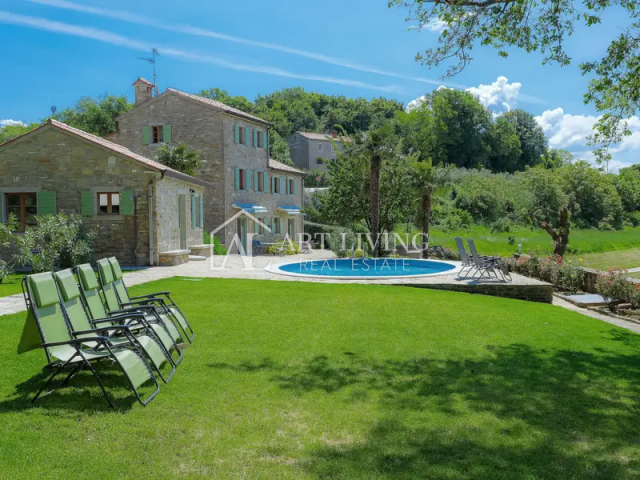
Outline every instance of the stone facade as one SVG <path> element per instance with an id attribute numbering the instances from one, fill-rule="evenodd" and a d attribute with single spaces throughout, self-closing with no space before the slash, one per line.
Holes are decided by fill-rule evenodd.
<path id="1" fill-rule="evenodd" d="M 148 158 L 155 158 L 159 144 L 145 144 L 144 129 L 148 127 L 170 125 L 171 139 L 162 139 L 175 144 L 186 143 L 191 147 L 200 151 L 202 163 L 197 172 L 196 177 L 212 184 L 205 191 L 204 229 L 211 232 L 223 226 L 216 234 L 224 244 L 229 245 L 236 234 L 237 224 L 235 220 L 230 221 L 240 210 L 234 207 L 233 203 L 252 203 L 266 207 L 269 214 L 256 214 L 256 217 L 271 219 L 278 216 L 284 226 L 282 234 L 266 235 L 261 236 L 263 242 L 283 238 L 289 217 L 294 223 L 295 234 L 303 232 L 302 215 L 290 216 L 278 210 L 278 206 L 295 206 L 302 209 L 303 189 L 303 173 L 292 168 L 282 170 L 269 168 L 274 162 L 269 160 L 267 145 L 260 147 L 253 144 L 253 130 L 267 132 L 269 127 L 265 122 L 230 113 L 206 103 L 206 99 L 202 99 L 169 89 L 161 95 L 138 106 L 118 119 L 118 132 L 108 139 Z M 296 195 L 271 193 L 271 175 L 296 179 Z M 240 190 L 236 184 L 237 169 L 246 170 L 251 177 L 251 189 Z M 256 171 L 265 172 L 269 179 L 267 192 L 256 192 L 254 177 Z M 250 132 L 248 144 L 242 144 L 236 141 L 236 127 L 243 127 Z M 252 221 L 246 218 L 247 225 L 251 232 L 255 231 Z"/>
<path id="2" fill-rule="evenodd" d="M 290 151 L 290 156 L 293 163 L 298 169 L 309 170 L 313 169 L 317 170 L 328 171 L 327 161 L 335 161 L 337 157 L 337 153 L 344 148 L 339 138 L 332 138 L 337 147 L 337 152 L 334 148 L 333 143 L 328 139 L 333 136 L 330 134 L 320 134 L 304 132 L 296 132 L 287 139 L 287 141 Z"/>
<path id="3" fill-rule="evenodd" d="M 6 221 L 6 211 L 5 198 L 7 193 L 55 192 L 55 212 L 67 214 L 82 214 L 84 225 L 96 232 L 95 257 L 116 256 L 123 265 L 148 265 L 150 252 L 149 215 L 151 210 L 154 222 L 153 249 L 157 264 L 159 248 L 176 249 L 175 232 L 170 232 L 171 228 L 157 228 L 157 205 L 149 206 L 149 187 L 160 192 L 162 210 L 169 202 L 165 199 L 178 188 L 190 188 L 202 194 L 202 187 L 171 178 L 162 178 L 162 172 L 141 164 L 116 151 L 100 146 L 60 129 L 46 125 L 33 132 L 0 147 L 0 190 L 2 221 Z M 133 214 L 103 215 L 98 213 L 97 192 L 132 192 Z M 202 238 L 202 228 L 187 232 L 190 239 Z M 83 194 L 86 201 L 86 194 L 93 195 L 93 210 L 86 203 L 83 210 Z M 11 256 L 9 252 L 4 252 L 4 260 Z M 191 203 L 187 201 L 187 209 L 190 214 Z"/>

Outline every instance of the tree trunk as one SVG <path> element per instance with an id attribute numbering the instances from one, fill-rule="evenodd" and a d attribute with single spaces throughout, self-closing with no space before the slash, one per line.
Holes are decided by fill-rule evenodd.
<path id="1" fill-rule="evenodd" d="M 428 246 L 429 248 L 429 232 L 431 217 L 431 212 L 432 196 L 430 192 L 423 194 L 422 199 L 422 220 L 423 240 L 422 249 L 423 247 L 422 256 L 424 260 L 429 258 Z"/>
<path id="2" fill-rule="evenodd" d="M 554 254 L 562 257 L 565 253 L 568 245 L 570 232 L 569 215 L 567 207 L 561 207 L 559 214 L 559 225 L 556 232 L 546 221 L 543 221 L 541 225 L 549 234 L 552 238 L 554 243 Z"/>
<path id="3" fill-rule="evenodd" d="M 372 241 L 374 242 L 374 247 L 371 254 L 376 257 L 380 257 L 380 223 L 379 219 L 380 211 L 380 175 L 382 159 L 378 153 L 374 153 L 371 158 L 370 184 L 369 197 L 370 212 Z"/>

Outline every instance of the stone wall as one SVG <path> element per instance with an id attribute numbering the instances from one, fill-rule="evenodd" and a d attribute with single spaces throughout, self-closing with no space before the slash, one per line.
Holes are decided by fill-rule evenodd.
<path id="1" fill-rule="evenodd" d="M 408 284 L 405 286 L 409 286 L 441 290 L 454 291 L 467 293 L 480 294 L 515 299 L 544 303 L 552 303 L 553 299 L 553 287 L 551 284 L 529 285 L 503 284 L 485 284 L 479 283 L 477 284 L 426 284 L 422 285 Z"/>
<path id="2" fill-rule="evenodd" d="M 156 182 L 154 195 L 156 217 L 155 221 L 156 229 L 157 248 L 156 255 L 165 252 L 180 249 L 179 213 L 179 195 L 184 195 L 185 202 L 186 246 L 203 244 L 203 229 L 199 227 L 194 227 L 192 223 L 192 191 L 195 191 L 196 201 L 199 201 L 198 197 L 203 195 L 204 188 L 187 183 L 177 179 L 166 177 L 160 181 Z"/>
<path id="3" fill-rule="evenodd" d="M 118 215 L 113 216 L 97 215 L 83 217 L 84 224 L 98 233 L 95 248 L 95 257 L 116 256 L 124 265 L 143 265 L 148 263 L 149 244 L 147 187 L 150 181 L 158 175 L 155 171 L 144 167 L 109 150 L 91 144 L 74 136 L 48 126 L 39 132 L 11 143 L 0 149 L 0 188 L 3 221 L 5 216 L 4 197 L 7 192 L 55 191 L 57 212 L 68 214 L 81 213 L 81 191 L 115 191 L 133 190 L 135 197 L 135 215 L 130 216 Z"/>

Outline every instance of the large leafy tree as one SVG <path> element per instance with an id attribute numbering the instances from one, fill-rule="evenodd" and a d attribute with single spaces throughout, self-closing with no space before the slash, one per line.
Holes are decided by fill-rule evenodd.
<path id="1" fill-rule="evenodd" d="M 404 112 L 396 114 L 402 135 L 407 135 L 406 146 L 420 153 L 422 159 L 431 158 L 434 163 L 450 164 L 462 167 L 478 167 L 486 164 L 490 151 L 487 133 L 492 128 L 492 120 L 489 112 L 471 93 L 449 89 L 438 89 L 427 95 L 421 106 L 408 113 Z"/>
<path id="2" fill-rule="evenodd" d="M 600 160 L 607 162 L 610 157 L 608 146 L 630 133 L 624 120 L 635 115 L 640 106 L 640 9 L 637 1 L 619 0 L 584 0 L 580 2 L 565 0 L 388 0 L 389 6 L 398 5 L 409 9 L 409 21 L 417 21 L 420 27 L 436 22 L 444 25 L 439 38 L 439 45 L 417 55 L 416 60 L 432 68 L 447 62 L 448 66 L 445 76 L 450 77 L 459 73 L 473 60 L 472 53 L 476 44 L 494 47 L 500 56 L 508 57 L 508 48 L 519 48 L 528 52 L 539 51 L 544 57 L 544 63 L 569 64 L 571 60 L 570 52 L 566 51 L 567 39 L 578 26 L 592 27 L 616 17 L 609 15 L 609 10 L 622 9 L 629 23 L 616 31 L 616 38 L 611 40 L 604 56 L 580 64 L 581 72 L 591 78 L 585 100 L 592 103 L 603 114 L 597 123 L 592 141 L 597 146 L 596 153 Z"/>
<path id="3" fill-rule="evenodd" d="M 517 128 L 506 116 L 499 116 L 491 127 L 488 133 L 489 143 L 491 149 L 488 160 L 488 167 L 495 172 L 513 172 L 520 169 L 520 160 L 522 153 L 522 145 Z"/>
<path id="4" fill-rule="evenodd" d="M 231 107 L 233 107 L 248 113 L 254 113 L 255 107 L 252 102 L 243 96 L 232 96 L 225 90 L 218 88 L 212 88 L 203 90 L 197 95 L 221 102 Z"/>
<path id="5" fill-rule="evenodd" d="M 126 112 L 132 108 L 133 104 L 129 103 L 125 96 L 104 95 L 97 98 L 87 97 L 83 97 L 76 103 L 74 107 L 66 109 L 53 115 L 53 118 L 74 127 L 98 136 L 104 136 L 116 131 L 116 117 Z"/>
<path id="6" fill-rule="evenodd" d="M 514 126 L 520 143 L 520 152 L 514 169 L 509 171 L 524 170 L 526 167 L 538 165 L 541 161 L 548 148 L 548 141 L 541 126 L 536 121 L 532 114 L 521 109 L 515 109 L 506 113 L 499 118 L 503 117 Z"/>

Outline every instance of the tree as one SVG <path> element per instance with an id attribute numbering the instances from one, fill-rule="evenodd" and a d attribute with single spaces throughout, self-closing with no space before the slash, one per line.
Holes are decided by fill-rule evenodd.
<path id="1" fill-rule="evenodd" d="M 434 193 L 446 186 L 450 184 L 450 172 L 451 168 L 446 166 L 433 166 L 431 159 L 414 163 L 412 171 L 413 175 L 413 184 L 420 196 L 421 221 L 423 232 L 423 248 L 422 255 L 425 259 L 429 257 L 428 247 L 429 245 L 429 231 L 431 220 L 432 201 Z"/>
<path id="2" fill-rule="evenodd" d="M 482 166 L 486 164 L 490 151 L 487 133 L 491 128 L 492 122 L 490 113 L 471 93 L 449 89 L 438 89 L 427 95 L 421 106 L 407 113 L 403 112 L 397 114 L 400 132 L 407 135 L 406 147 L 420 153 L 420 159 L 431 158 L 433 162 L 471 168 Z"/>
<path id="3" fill-rule="evenodd" d="M 438 46 L 417 55 L 416 60 L 432 68 L 452 59 L 445 76 L 450 77 L 460 73 L 472 60 L 473 47 L 477 44 L 494 47 L 503 58 L 508 56 L 507 47 L 517 47 L 527 52 L 538 51 L 544 55 L 543 63 L 570 64 L 571 58 L 565 48 L 567 39 L 579 24 L 590 27 L 617 17 L 608 14 L 610 9 L 622 9 L 630 23 L 610 42 L 604 57 L 580 64 L 582 73 L 591 77 L 585 99 L 603 114 L 596 124 L 592 141 L 596 147 L 595 153 L 600 161 L 608 162 L 610 158 L 608 147 L 630 133 L 625 120 L 635 115 L 640 106 L 640 77 L 638 73 L 640 61 L 640 10 L 636 2 L 620 0 L 580 2 L 581 9 L 570 1 L 501 0 L 388 0 L 388 6 L 398 5 L 410 9 L 408 21 L 416 22 L 422 27 L 437 21 L 444 26 L 440 34 Z"/>
<path id="4" fill-rule="evenodd" d="M 568 197 L 564 192 L 558 176 L 551 170 L 541 167 L 537 167 L 518 174 L 517 179 L 523 190 L 528 193 L 526 210 L 533 224 L 537 224 L 551 236 L 553 243 L 555 255 L 564 256 L 569 242 L 570 228 L 570 215 L 568 207 Z"/>
<path id="5" fill-rule="evenodd" d="M 40 126 L 38 123 L 32 123 L 28 125 L 7 125 L 1 128 L 0 129 L 0 145 L 11 140 Z"/>
<path id="6" fill-rule="evenodd" d="M 133 108 L 133 104 L 130 104 L 125 96 L 105 95 L 97 98 L 87 97 L 83 97 L 78 101 L 74 107 L 66 109 L 53 115 L 52 118 L 89 133 L 103 137 L 115 131 L 117 127 L 115 119 L 119 116 Z"/>
<path id="7" fill-rule="evenodd" d="M 199 150 L 191 149 L 186 143 L 182 143 L 176 146 L 164 144 L 159 148 L 157 155 L 157 161 L 169 167 L 192 176 L 194 176 L 201 162 Z"/>
<path id="8" fill-rule="evenodd" d="M 555 169 L 572 163 L 574 158 L 572 154 L 568 151 L 563 149 L 550 149 L 542 158 L 541 165 L 549 169 Z"/>
<path id="9" fill-rule="evenodd" d="M 520 145 L 520 152 L 517 163 L 514 169 L 509 171 L 523 170 L 528 166 L 537 166 L 541 161 L 542 157 L 548 149 L 548 141 L 541 126 L 536 121 L 532 114 L 521 109 L 515 109 L 506 113 L 499 118 L 504 118 L 515 127 Z"/>
<path id="10" fill-rule="evenodd" d="M 281 162 L 289 165 L 293 165 L 290 156 L 290 152 L 289 147 L 286 141 L 280 136 L 276 130 L 272 129 L 269 134 L 269 157 Z"/>
<path id="11" fill-rule="evenodd" d="M 372 225 L 370 186 L 371 177 L 370 152 L 358 145 L 349 143 L 343 151 L 339 152 L 337 161 L 328 164 L 331 181 L 331 187 L 322 198 L 321 216 L 331 222 L 342 225 L 357 223 L 375 235 Z M 414 155 L 404 155 L 401 143 L 391 144 L 390 151 L 384 151 L 384 160 L 381 164 L 379 207 L 379 229 L 383 232 L 390 232 L 397 223 L 406 221 L 414 207 L 414 194 L 411 181 L 411 166 L 418 158 Z"/>
<path id="12" fill-rule="evenodd" d="M 202 90 L 198 95 L 202 97 L 218 101 L 232 107 L 243 111 L 247 113 L 253 113 L 255 109 L 255 104 L 243 96 L 232 96 L 225 90 L 215 87 L 217 88 L 211 88 L 207 90 Z"/>
<path id="13" fill-rule="evenodd" d="M 488 160 L 488 167 L 495 172 L 513 172 L 520 169 L 520 159 L 522 152 L 521 147 L 521 143 L 516 126 L 505 116 L 499 116 L 492 125 L 488 133 L 490 147 L 491 149 Z"/>
<path id="14" fill-rule="evenodd" d="M 614 182 L 619 195 L 621 199 L 624 210 L 629 213 L 640 211 L 640 168 L 634 167 L 621 168 Z"/>

